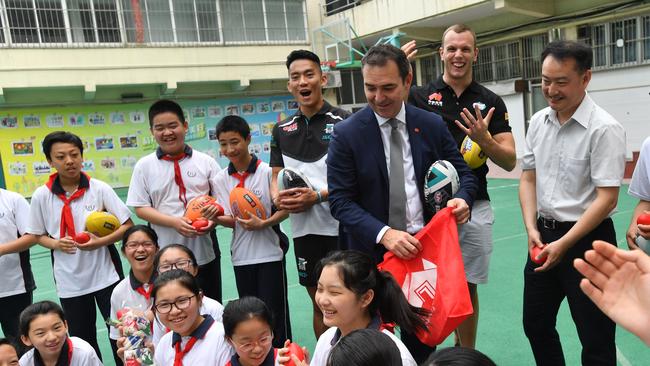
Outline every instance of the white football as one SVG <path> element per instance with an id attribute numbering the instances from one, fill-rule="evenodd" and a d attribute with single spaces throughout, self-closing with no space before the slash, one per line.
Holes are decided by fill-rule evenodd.
<path id="1" fill-rule="evenodd" d="M 438 160 L 432 164 L 426 172 L 424 186 L 424 194 L 425 202 L 431 211 L 435 213 L 446 207 L 447 201 L 453 197 L 459 189 L 460 183 L 456 169 L 451 163 L 445 160 Z"/>
<path id="2" fill-rule="evenodd" d="M 309 180 L 303 173 L 298 170 L 289 168 L 284 168 L 279 172 L 277 180 L 278 188 L 281 191 L 286 189 L 302 187 L 314 189 Z"/>

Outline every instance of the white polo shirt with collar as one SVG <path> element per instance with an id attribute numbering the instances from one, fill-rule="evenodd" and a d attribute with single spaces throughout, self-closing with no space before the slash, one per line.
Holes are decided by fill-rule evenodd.
<path id="1" fill-rule="evenodd" d="M 24 235 L 27 231 L 29 220 L 29 212 L 30 206 L 26 199 L 17 193 L 0 189 L 0 245 L 16 240 L 19 234 Z M 2 279 L 0 282 L 0 297 L 6 297 L 25 293 L 34 289 L 34 285 L 29 264 L 29 256 L 27 251 L 23 254 L 19 253 L 12 253 L 4 255 L 0 257 L 0 275 Z M 30 272 L 28 279 L 23 275 Z"/>

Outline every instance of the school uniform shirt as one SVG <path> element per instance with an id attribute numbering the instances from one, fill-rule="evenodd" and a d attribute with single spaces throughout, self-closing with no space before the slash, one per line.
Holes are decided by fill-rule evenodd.
<path id="1" fill-rule="evenodd" d="M 271 348 L 265 359 L 263 361 L 259 366 L 280 366 L 277 360 L 278 353 L 278 349 Z M 239 356 L 235 353 L 231 358 L 231 360 L 224 366 L 241 366 L 241 363 L 239 361 Z"/>
<path id="2" fill-rule="evenodd" d="M 629 186 L 628 193 L 630 195 L 641 200 L 650 201 L 650 137 L 645 139 L 642 145 L 637 163 Z"/>
<path id="3" fill-rule="evenodd" d="M 174 332 L 166 333 L 155 348 L 155 364 L 162 366 L 174 365 L 174 359 L 178 349 L 185 350 L 188 344 L 193 338 L 196 339 L 192 347 L 186 351 L 182 360 L 182 365 L 187 366 L 210 365 L 225 365 L 231 358 L 234 353 L 232 346 L 226 341 L 224 329 L 222 323 L 215 321 L 210 315 L 204 315 L 205 319 L 193 333 L 189 336 L 183 337 Z"/>
<path id="4" fill-rule="evenodd" d="M 215 300 L 211 298 L 204 296 L 202 300 L 202 304 L 199 310 L 199 314 L 207 314 L 218 323 L 222 323 L 223 312 L 224 308 L 222 304 Z M 165 334 L 169 333 L 169 329 L 166 328 L 156 317 L 154 321 L 153 327 L 152 342 L 154 346 L 158 344 Z"/>
<path id="5" fill-rule="evenodd" d="M 337 327 L 331 327 L 325 332 L 319 338 L 310 363 L 310 366 L 327 366 L 327 359 L 332 348 L 338 341 L 341 337 L 341 333 Z M 389 336 L 396 344 L 400 352 L 403 366 L 417 366 L 417 364 L 405 345 L 393 333 L 386 329 L 381 329 L 381 332 Z M 368 328 L 373 327 L 379 330 L 379 323 L 378 318 L 374 318 Z"/>
<path id="6" fill-rule="evenodd" d="M 334 107 L 325 101 L 321 109 L 309 119 L 299 110 L 292 116 L 276 124 L 272 131 L 270 165 L 272 167 L 292 168 L 300 171 L 307 177 L 316 190 L 327 190 L 327 166 L 326 162 L 328 147 L 335 124 L 347 118 L 351 114 L 343 109 Z M 338 221 L 332 217 L 328 202 L 322 202 L 301 213 L 291 213 L 292 236 L 296 238 L 311 234 L 329 236 L 338 236 Z"/>
<path id="7" fill-rule="evenodd" d="M 126 307 L 143 312 L 151 308 L 151 300 L 150 295 L 153 288 L 153 279 L 148 283 L 143 283 L 136 279 L 131 271 L 128 276 L 118 283 L 111 294 L 111 301 L 110 318 L 117 321 L 117 311 Z M 119 330 L 111 325 L 109 333 L 109 339 L 117 340 L 120 336 Z"/>
<path id="8" fill-rule="evenodd" d="M 185 205 L 179 196 L 180 190 L 175 180 L 174 163 L 163 159 L 164 154 L 159 148 L 157 151 L 141 158 L 136 164 L 133 171 L 129 187 L 126 204 L 132 207 L 151 207 L 166 215 L 177 217 L 182 217 L 185 212 Z M 186 192 L 183 198 L 188 202 L 197 196 L 206 195 L 214 195 L 214 190 L 211 183 L 220 168 L 215 159 L 186 145 L 185 150 L 186 157 L 179 161 L 179 165 Z M 216 258 L 215 252 L 210 235 L 203 235 L 191 238 L 184 237 L 173 228 L 150 223 L 151 227 L 158 233 L 158 241 L 161 248 L 171 244 L 182 244 L 192 250 L 196 257 L 199 265 L 207 264 Z"/>
<path id="9" fill-rule="evenodd" d="M 231 245 L 231 255 L 233 266 L 239 266 L 280 261 L 283 259 L 284 253 L 280 246 L 280 237 L 272 227 L 268 227 L 261 230 L 245 230 L 239 223 L 235 222 Z M 245 178 L 244 187 L 256 195 L 260 200 L 268 216 L 271 215 L 272 209 L 270 190 L 270 185 L 272 177 L 272 171 L 268 164 L 261 161 L 254 155 L 245 173 L 250 174 Z M 218 203 L 224 207 L 224 215 L 232 215 L 229 203 L 230 191 L 237 186 L 240 180 L 234 175 L 238 173 L 231 162 L 228 167 L 220 171 L 217 175 L 215 181 Z"/>
<path id="10" fill-rule="evenodd" d="M 88 294 L 105 288 L 121 280 L 115 265 L 120 262 L 119 254 L 113 244 L 89 251 L 77 249 L 73 255 L 58 250 L 52 251 L 53 269 L 58 297 L 63 298 L 69 298 Z M 120 223 L 125 223 L 130 217 L 131 213 L 127 207 L 108 184 L 95 178 L 89 178 L 82 173 L 79 189 L 86 188 L 86 194 L 70 203 L 75 232 L 81 232 L 85 230 L 85 223 L 87 216 L 96 211 L 106 211 L 116 216 Z M 62 200 L 53 194 L 45 184 L 38 188 L 32 196 L 28 232 L 37 235 L 48 235 L 56 240 L 60 239 L 61 213 L 64 205 Z M 63 192 L 57 177 L 52 186 L 53 191 L 58 193 Z"/>
<path id="11" fill-rule="evenodd" d="M 61 353 L 57 361 L 57 365 L 76 366 L 103 366 L 94 349 L 83 339 L 76 337 L 68 337 L 65 342 L 62 348 Z M 20 358 L 19 363 L 20 366 L 42 366 L 43 362 L 38 352 L 33 348 Z"/>
<path id="12" fill-rule="evenodd" d="M 4 255 L 0 257 L 0 289 L 0 297 L 6 297 L 25 293 L 35 289 L 35 285 L 29 260 L 29 249 L 19 253 L 12 253 Z M 29 204 L 20 194 L 2 189 L 0 189 L 0 245 L 13 241 L 26 233 L 28 227 L 29 217 Z"/>

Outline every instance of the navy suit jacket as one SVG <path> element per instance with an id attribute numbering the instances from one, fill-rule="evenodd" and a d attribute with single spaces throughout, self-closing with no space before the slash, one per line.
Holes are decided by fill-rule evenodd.
<path id="1" fill-rule="evenodd" d="M 376 238 L 380 230 L 387 225 L 389 214 L 389 179 L 381 133 L 375 114 L 370 107 L 366 107 L 345 120 L 336 124 L 329 146 L 327 161 L 328 170 L 327 174 L 330 206 L 332 215 L 340 222 L 340 245 L 345 248 L 363 251 L 380 261 L 386 250 L 382 245 L 376 243 Z M 439 115 L 406 104 L 406 123 L 418 190 L 423 207 L 425 225 L 430 219 L 433 213 L 425 206 L 423 189 L 426 172 L 433 162 L 444 159 L 452 163 L 458 173 L 460 180 L 460 187 L 455 197 L 463 198 L 471 208 L 478 186 L 477 180 L 463 159 L 445 123 Z"/>

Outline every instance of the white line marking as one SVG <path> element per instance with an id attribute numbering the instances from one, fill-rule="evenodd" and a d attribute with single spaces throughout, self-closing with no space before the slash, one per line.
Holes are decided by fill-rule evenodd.
<path id="1" fill-rule="evenodd" d="M 622 366 L 632 366 L 631 362 L 627 359 L 619 348 L 620 347 L 616 346 L 616 354 L 618 363 Z"/>

